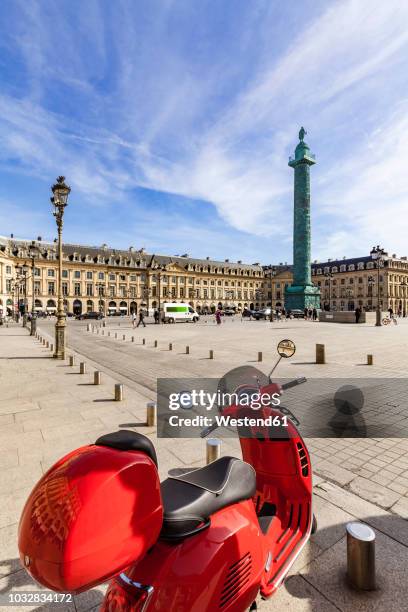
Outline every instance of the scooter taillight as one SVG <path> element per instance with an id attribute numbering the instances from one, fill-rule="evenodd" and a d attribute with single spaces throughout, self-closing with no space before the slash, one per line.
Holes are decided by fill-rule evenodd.
<path id="1" fill-rule="evenodd" d="M 154 590 L 152 586 L 143 585 L 135 582 L 130 579 L 122 572 L 118 577 L 111 582 L 99 612 L 146 612 L 148 607 L 149 600 Z"/>

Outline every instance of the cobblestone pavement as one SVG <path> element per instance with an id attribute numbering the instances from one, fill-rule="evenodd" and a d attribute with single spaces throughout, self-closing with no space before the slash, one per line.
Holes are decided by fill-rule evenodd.
<path id="1" fill-rule="evenodd" d="M 209 316 L 201 324 L 151 325 L 133 330 L 128 320 L 107 319 L 106 327 L 87 332 L 87 324 L 83 322 L 71 322 L 69 329 L 70 346 L 121 378 L 128 385 L 143 393 L 147 390 L 155 392 L 157 377 L 218 377 L 234 367 L 246 364 L 255 365 L 267 373 L 276 360 L 276 343 L 287 336 L 296 342 L 297 353 L 291 360 L 281 361 L 276 372 L 279 376 L 292 378 L 303 375 L 309 378 L 375 378 L 406 378 L 408 367 L 407 347 L 408 343 L 408 321 L 403 318 L 398 326 L 377 328 L 366 325 L 323 324 L 296 320 L 289 322 L 275 323 L 227 319 L 222 326 L 216 326 Z M 408 439 L 395 437 L 374 439 L 308 438 L 308 445 L 312 455 L 314 472 L 380 506 L 408 518 Z M 315 365 L 315 343 L 323 343 L 326 347 L 326 365 Z M 374 366 L 367 366 L 367 354 L 374 354 Z M 263 353 L 263 363 L 257 363 L 259 350 Z M 214 361 L 208 358 L 210 348 L 214 350 Z M 185 354 L 185 346 L 190 345 L 190 355 Z M 52 324 L 47 322 L 43 327 L 50 330 Z M 173 351 L 168 350 L 169 342 L 173 342 Z M 153 347 L 156 339 L 159 346 Z"/>
<path id="2" fill-rule="evenodd" d="M 397 354 L 404 355 L 408 326 L 376 330 L 365 328 L 345 327 L 298 322 L 271 330 L 268 323 L 226 322 L 220 330 L 211 324 L 166 326 L 151 326 L 133 331 L 127 321 L 109 321 L 104 335 L 88 332 L 82 323 L 69 322 L 69 353 L 76 356 L 75 367 L 50 359 L 50 351 L 16 325 L 0 329 L 0 594 L 36 588 L 17 560 L 17 525 L 24 501 L 38 478 L 63 454 L 119 426 L 131 426 L 151 437 L 157 449 L 161 478 L 173 467 L 204 464 L 205 441 L 189 440 L 156 440 L 155 431 L 145 425 L 145 403 L 154 397 L 155 376 L 194 375 L 218 376 L 235 365 L 256 362 L 258 349 L 264 352 L 261 368 L 266 372 L 274 359 L 276 341 L 286 336 L 295 340 L 299 348 L 293 360 L 279 366 L 281 376 L 322 376 L 322 367 L 327 377 L 342 369 L 342 376 L 364 369 L 364 376 L 405 376 L 404 366 Z M 315 472 L 314 511 L 318 515 L 319 529 L 296 562 L 285 584 L 269 602 L 262 602 L 260 610 L 328 610 L 406 610 L 408 585 L 404 575 L 408 548 L 408 522 L 401 517 L 406 516 L 407 490 L 394 490 L 406 478 L 406 443 L 396 438 L 391 440 L 336 440 L 320 439 L 308 440 Z M 377 561 L 380 589 L 374 593 L 355 593 L 344 583 L 345 544 L 344 523 L 357 518 L 371 524 L 377 532 Z M 75 597 L 73 608 L 65 606 L 64 610 L 96 610 L 104 589 L 99 587 Z M 320 367 L 313 364 L 315 342 L 325 342 L 329 364 Z M 124 402 L 112 402 L 114 382 L 125 382 Z M 223 440 L 222 453 L 240 456 L 236 440 Z M 359 368 L 367 352 L 374 352 L 375 366 Z M 51 339 L 52 323 L 40 322 L 41 333 Z M 102 370 L 102 385 L 93 386 L 93 368 Z M 87 361 L 87 374 L 79 374 L 78 361 Z M 207 359 L 210 347 L 215 350 L 215 360 Z M 186 343 L 191 346 L 191 355 L 184 354 Z M 173 340 L 174 349 L 170 354 L 167 344 Z M 387 479 L 382 484 L 375 480 L 382 475 Z M 343 345 L 348 341 L 351 347 L 348 354 Z"/>

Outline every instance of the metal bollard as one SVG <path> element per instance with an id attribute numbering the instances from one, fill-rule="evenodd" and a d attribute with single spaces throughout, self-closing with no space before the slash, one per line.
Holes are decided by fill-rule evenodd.
<path id="1" fill-rule="evenodd" d="M 156 349 L 158 345 L 158 341 L 156 339 L 154 342 L 154 346 Z"/>
<path id="2" fill-rule="evenodd" d="M 99 334 L 99 328 L 97 328 L 96 333 Z"/>
<path id="3" fill-rule="evenodd" d="M 187 355 L 190 354 L 190 347 L 188 346 L 186 346 L 186 353 Z"/>
<path id="4" fill-rule="evenodd" d="M 87 324 L 87 332 L 90 332 L 91 330 L 91 324 Z"/>
<path id="5" fill-rule="evenodd" d="M 212 359 L 210 360 L 214 359 L 214 352 L 215 351 L 211 350 L 209 352 L 209 359 Z"/>
<path id="6" fill-rule="evenodd" d="M 372 354 L 368 354 L 367 357 L 367 365 L 372 366 L 373 364 L 373 356 Z"/>
<path id="7" fill-rule="evenodd" d="M 373 529 L 367 525 L 357 522 L 351 522 L 346 525 L 347 539 L 347 576 L 353 586 L 360 590 L 375 590 L 376 586 L 375 573 L 375 533 Z"/>
<path id="8" fill-rule="evenodd" d="M 50 343 L 48 342 L 50 341 L 46 341 L 46 348 L 49 348 Z"/>
<path id="9" fill-rule="evenodd" d="M 85 374 L 86 372 L 86 366 L 85 362 L 80 362 L 80 374 Z"/>
<path id="10" fill-rule="evenodd" d="M 115 401 L 122 401 L 123 399 L 123 384 L 115 384 Z"/>
<path id="11" fill-rule="evenodd" d="M 118 334 L 116 332 L 114 337 L 115 337 L 116 340 L 118 338 Z"/>
<path id="12" fill-rule="evenodd" d="M 258 352 L 258 362 L 262 362 L 262 356 L 263 358 L 262 352 Z"/>
<path id="13" fill-rule="evenodd" d="M 146 418 L 147 426 L 151 427 L 155 426 L 156 422 L 156 402 L 152 401 L 151 401 L 147 403 L 146 408 Z"/>
<path id="14" fill-rule="evenodd" d="M 123 335 L 122 338 L 123 341 L 127 340 L 126 339 L 126 335 Z"/>
<path id="15" fill-rule="evenodd" d="M 69 358 L 69 364 L 71 367 L 74 366 L 75 361 L 75 357 L 72 355 L 70 355 Z"/>
<path id="16" fill-rule="evenodd" d="M 146 343 L 146 341 L 144 337 L 142 340 L 142 344 L 145 345 Z"/>
<path id="17" fill-rule="evenodd" d="M 134 344 L 135 338 L 133 335 L 131 338 L 131 342 L 133 342 Z"/>
<path id="18" fill-rule="evenodd" d="M 326 363 L 325 358 L 325 345 L 323 344 L 316 344 L 316 364 L 324 364 Z"/>
<path id="19" fill-rule="evenodd" d="M 102 328 L 101 333 L 102 337 L 105 333 L 105 332 Z"/>
<path id="20" fill-rule="evenodd" d="M 95 371 L 94 374 L 94 385 L 100 385 L 101 383 L 101 372 L 99 371 Z"/>
<path id="21" fill-rule="evenodd" d="M 171 343 L 169 343 L 169 351 L 172 351 L 173 349 L 173 344 Z"/>
<path id="22" fill-rule="evenodd" d="M 220 458 L 221 452 L 221 440 L 217 438 L 210 438 L 206 440 L 206 463 L 208 464 Z"/>
<path id="23" fill-rule="evenodd" d="M 106 323 L 107 322 L 103 321 L 102 325 L 105 329 L 106 325 Z"/>
<path id="24" fill-rule="evenodd" d="M 53 344 L 50 344 L 50 351 L 53 352 L 54 351 L 54 347 Z"/>

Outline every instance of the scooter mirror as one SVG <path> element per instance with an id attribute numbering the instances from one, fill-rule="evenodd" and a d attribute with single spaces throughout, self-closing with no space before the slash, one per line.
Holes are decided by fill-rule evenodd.
<path id="1" fill-rule="evenodd" d="M 280 357 L 284 358 L 288 358 L 293 356 L 296 350 L 296 348 L 295 343 L 291 340 L 287 339 L 283 339 L 278 343 L 277 347 L 277 351 Z"/>

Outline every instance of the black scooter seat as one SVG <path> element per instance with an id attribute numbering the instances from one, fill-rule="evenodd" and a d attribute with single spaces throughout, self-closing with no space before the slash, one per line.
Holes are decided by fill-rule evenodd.
<path id="1" fill-rule="evenodd" d="M 225 507 L 243 500 L 252 498 L 256 490 L 256 477 L 254 469 L 247 463 L 233 457 L 223 457 L 206 466 L 180 475 L 170 477 L 161 483 L 161 490 L 164 509 L 164 517 L 161 537 L 167 539 L 176 539 L 186 537 L 197 532 L 201 526 L 207 524 L 211 515 Z"/>

